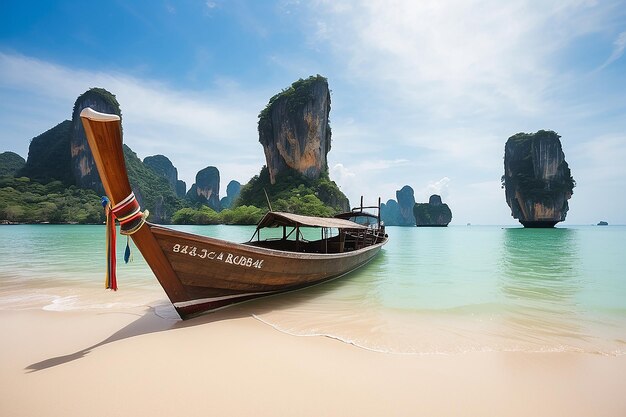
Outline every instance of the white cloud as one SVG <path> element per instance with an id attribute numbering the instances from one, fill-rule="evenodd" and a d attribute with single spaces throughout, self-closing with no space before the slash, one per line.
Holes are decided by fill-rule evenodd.
<path id="1" fill-rule="evenodd" d="M 621 58 L 626 48 L 626 31 L 620 33 L 613 43 L 613 49 L 612 53 L 606 61 L 601 67 L 600 69 L 604 68 L 614 62 Z"/>
<path id="2" fill-rule="evenodd" d="M 361 196 L 363 196 L 368 205 L 374 204 L 379 196 L 385 201 L 390 198 L 395 198 L 395 191 L 401 188 L 404 184 L 400 185 L 396 181 L 398 177 L 397 172 L 398 169 L 402 169 L 410 162 L 404 159 L 392 160 L 359 160 L 357 159 L 345 164 L 341 163 L 330 164 L 330 177 L 337 183 L 341 190 L 349 199 L 353 205 L 359 201 Z"/>
<path id="3" fill-rule="evenodd" d="M 491 126 L 531 117 L 542 117 L 554 107 L 566 105 L 556 93 L 570 79 L 569 68 L 561 67 L 557 58 L 581 36 L 606 30 L 606 18 L 613 10 L 615 2 L 594 3 L 580 0 L 550 1 L 537 5 L 525 0 L 500 1 L 496 0 L 447 0 L 344 1 L 340 7 L 330 0 L 320 0 L 310 5 L 311 29 L 315 31 L 315 42 L 327 45 L 341 75 L 358 89 L 367 91 L 368 102 L 358 104 L 385 103 L 385 108 L 377 110 L 389 114 L 388 124 L 393 127 L 394 119 L 417 132 L 427 130 L 432 126 L 465 127 L 475 125 L 479 119 L 485 131 L 487 121 Z"/>
<path id="4" fill-rule="evenodd" d="M 545 58 L 559 46 L 561 40 L 553 26 L 559 7 L 547 5 L 535 8 L 528 7 L 526 2 L 516 1 L 503 3 L 499 1 L 381 1 L 360 2 L 358 6 L 337 8 L 326 2 L 320 2 L 324 7 L 314 7 L 314 11 L 323 10 L 316 21 L 320 23 L 319 39 L 329 42 L 340 60 L 342 55 L 351 74 L 360 79 L 376 80 L 378 85 L 389 93 L 396 94 L 401 103 L 423 100 L 429 104 L 420 108 L 440 118 L 457 117 L 459 109 L 468 114 L 492 110 L 505 102 L 518 110 L 533 112 L 541 105 L 540 97 L 551 77 Z"/>
<path id="5" fill-rule="evenodd" d="M 568 152 L 567 156 L 568 164 L 572 170 L 574 179 L 579 182 L 577 188 L 583 187 L 590 182 L 607 184 L 605 183 L 614 182 L 616 178 L 622 178 L 626 177 L 626 145 L 626 135 L 623 134 L 619 135 L 606 135 L 594 136 L 588 141 L 575 146 Z"/>
<path id="6" fill-rule="evenodd" d="M 428 196 L 435 194 L 440 195 L 444 203 L 448 196 L 449 190 L 450 178 L 444 176 L 442 179 L 429 183 L 427 187 L 427 192 Z"/>
<path id="7" fill-rule="evenodd" d="M 348 169 L 341 163 L 337 163 L 332 167 L 330 169 L 330 174 L 333 179 L 342 183 L 346 183 L 353 180 L 356 176 L 356 174 Z"/>

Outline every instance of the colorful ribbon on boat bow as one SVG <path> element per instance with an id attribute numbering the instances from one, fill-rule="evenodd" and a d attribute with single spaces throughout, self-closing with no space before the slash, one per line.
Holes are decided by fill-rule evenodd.
<path id="1" fill-rule="evenodd" d="M 105 280 L 105 288 L 117 291 L 116 266 L 116 231 L 115 220 L 117 219 L 120 224 L 120 233 L 127 236 L 127 243 L 124 256 L 125 261 L 127 264 L 131 256 L 129 236 L 138 231 L 146 221 L 146 219 L 149 214 L 148 210 L 141 212 L 139 204 L 136 199 L 135 195 L 131 191 L 130 195 L 114 206 L 111 206 L 110 201 L 106 196 L 102 196 L 102 204 L 105 210 L 106 218 L 106 235 L 107 257 L 107 268 Z"/>

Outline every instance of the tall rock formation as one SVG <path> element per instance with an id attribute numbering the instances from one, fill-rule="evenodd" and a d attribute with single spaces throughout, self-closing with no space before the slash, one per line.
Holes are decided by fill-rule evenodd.
<path id="1" fill-rule="evenodd" d="M 198 172 L 196 176 L 196 182 L 191 187 L 187 195 L 187 197 L 190 201 L 208 205 L 212 209 L 219 212 L 221 209 L 219 195 L 220 179 L 219 170 L 213 166 L 209 166 Z"/>
<path id="2" fill-rule="evenodd" d="M 417 203 L 414 205 L 413 212 L 416 226 L 421 227 L 445 227 L 452 221 L 452 214 L 450 209 L 447 204 L 442 203 L 441 197 L 435 194 L 430 196 L 428 203 Z"/>
<path id="3" fill-rule="evenodd" d="M 386 203 L 382 203 L 380 210 L 381 219 L 385 225 L 390 226 L 396 226 L 400 225 L 401 221 L 400 208 L 396 200 L 390 199 Z"/>
<path id="4" fill-rule="evenodd" d="M 226 196 L 221 199 L 220 202 L 221 208 L 224 209 L 231 208 L 233 204 L 238 197 L 240 193 L 241 189 L 241 184 L 235 180 L 231 180 L 228 184 L 226 188 Z"/>
<path id="5" fill-rule="evenodd" d="M 185 195 L 185 182 L 178 179 L 178 172 L 169 159 L 163 155 L 156 155 L 152 156 L 144 157 L 143 163 L 150 168 L 156 173 L 166 179 L 171 188 L 179 198 L 183 198 Z"/>
<path id="6" fill-rule="evenodd" d="M 25 176 L 42 183 L 48 183 L 56 180 L 60 181 L 66 185 L 74 185 L 75 181 L 72 168 L 72 158 L 70 149 L 70 145 L 72 133 L 72 121 L 66 120 L 54 127 L 32 139 L 29 148 L 28 158 L 24 167 L 20 172 L 20 176 Z"/>
<path id="7" fill-rule="evenodd" d="M 89 107 L 99 112 L 121 115 L 120 107 L 115 96 L 106 90 L 101 88 L 92 88 L 87 91 L 78 97 L 74 105 L 72 117 L 72 134 L 70 146 L 72 163 L 72 171 L 74 176 L 75 184 L 82 188 L 90 188 L 95 190 L 99 193 L 104 193 L 103 187 L 90 150 L 82 123 L 80 119 L 80 113 L 84 108 Z"/>
<path id="8" fill-rule="evenodd" d="M 318 75 L 295 82 L 287 89 L 271 98 L 266 108 L 260 113 L 258 127 L 260 142 L 263 146 L 271 183 L 275 184 L 277 175 L 290 169 L 295 171 L 311 179 L 318 179 L 322 172 L 327 170 L 327 154 L 331 147 L 331 131 L 329 123 L 329 116 L 331 99 L 327 79 Z"/>
<path id="9" fill-rule="evenodd" d="M 185 181 L 179 179 L 176 183 L 175 194 L 180 198 L 184 198 L 186 194 L 187 189 Z"/>
<path id="10" fill-rule="evenodd" d="M 415 223 L 415 219 L 413 213 L 413 208 L 415 204 L 414 191 L 410 186 L 406 185 L 400 189 L 396 191 L 396 198 L 398 203 L 400 214 L 400 226 L 413 226 Z"/>
<path id="11" fill-rule="evenodd" d="M 396 192 L 396 200 L 390 199 L 385 204 L 381 204 L 381 220 L 388 226 L 415 226 L 415 219 L 413 215 L 413 207 L 415 204 L 414 191 L 410 186 L 406 185 Z"/>
<path id="12" fill-rule="evenodd" d="M 259 140 L 263 147 L 267 163 L 256 176 L 243 186 L 237 204 L 266 207 L 268 197 L 273 207 L 299 214 L 311 214 L 326 216 L 350 210 L 349 200 L 329 175 L 327 163 L 327 155 L 331 147 L 331 131 L 329 123 L 330 95 L 326 78 L 319 75 L 296 81 L 288 88 L 272 97 L 266 107 L 260 112 L 258 126 Z"/>
<path id="13" fill-rule="evenodd" d="M 575 183 L 563 152 L 559 135 L 552 131 L 541 130 L 533 134 L 519 133 L 509 138 L 505 145 L 503 185 L 507 203 L 511 209 L 512 216 L 517 219 L 526 227 L 552 227 L 558 222 L 565 220 L 568 209 L 568 201 L 572 196 Z"/>
<path id="14" fill-rule="evenodd" d="M 150 212 L 150 221 L 156 223 L 168 223 L 173 213 L 180 208 L 181 204 L 170 185 L 164 176 L 160 175 L 146 165 L 141 160 L 125 143 L 123 147 L 126 167 L 128 172 L 131 187 L 141 207 L 148 209 Z"/>

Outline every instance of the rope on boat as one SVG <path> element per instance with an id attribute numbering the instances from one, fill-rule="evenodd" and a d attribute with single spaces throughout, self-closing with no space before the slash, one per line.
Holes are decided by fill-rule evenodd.
<path id="1" fill-rule="evenodd" d="M 127 243 L 124 255 L 125 264 L 131 259 L 130 240 L 130 235 L 134 234 L 144 225 L 149 214 L 148 210 L 142 212 L 133 192 L 115 206 L 110 205 L 110 200 L 105 196 L 102 197 L 102 204 L 105 210 L 106 218 L 106 236 L 107 258 L 107 268 L 105 280 L 105 288 L 117 291 L 116 266 L 116 231 L 115 220 L 117 219 L 120 224 L 120 233 L 127 236 Z"/>
<path id="2" fill-rule="evenodd" d="M 115 217 L 120 222 L 120 233 L 124 235 L 131 235 L 138 231 L 144 224 L 149 213 L 148 210 L 142 212 L 133 192 L 131 194 L 117 204 L 111 209 Z"/>

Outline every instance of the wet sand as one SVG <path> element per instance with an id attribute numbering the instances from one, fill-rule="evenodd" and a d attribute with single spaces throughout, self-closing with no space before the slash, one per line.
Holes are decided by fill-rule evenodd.
<path id="1" fill-rule="evenodd" d="M 371 352 L 324 336 L 299 337 L 282 333 L 250 316 L 242 310 L 226 310 L 184 322 L 160 317 L 151 310 L 139 308 L 107 312 L 76 311 L 54 312 L 34 310 L 0 312 L 0 416 L 198 416 L 217 415 L 240 416 L 398 416 L 418 415 L 439 416 L 479 415 L 484 416 L 626 416 L 626 356 L 607 356 L 585 353 L 480 352 L 445 355 L 412 355 Z"/>

